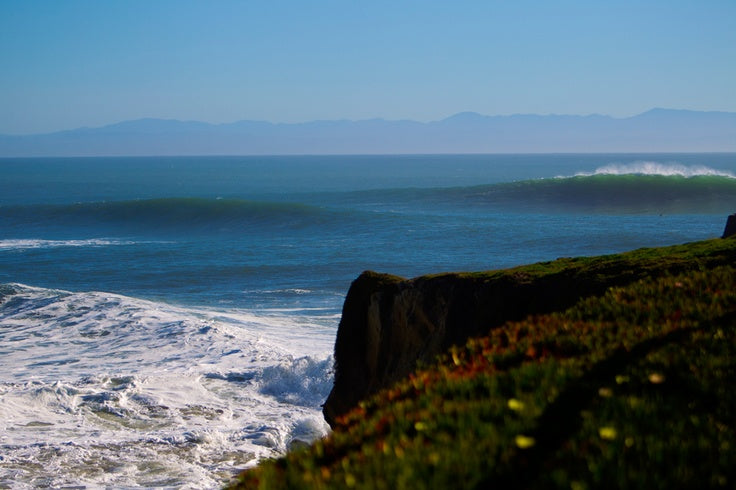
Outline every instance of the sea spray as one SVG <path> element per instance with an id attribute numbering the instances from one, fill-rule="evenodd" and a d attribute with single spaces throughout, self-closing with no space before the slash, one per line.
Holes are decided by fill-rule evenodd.
<path id="1" fill-rule="evenodd" d="M 651 175 L 687 177 L 708 176 L 726 177 L 736 179 L 736 174 L 730 171 L 716 169 L 703 165 L 686 165 L 675 162 L 665 163 L 654 161 L 637 161 L 630 163 L 614 163 L 602 166 L 591 172 L 579 172 L 574 175 L 579 176 L 602 175 Z"/>
<path id="2" fill-rule="evenodd" d="M 330 389 L 332 376 L 331 337 L 320 337 L 318 328 L 308 333 L 313 349 L 322 355 L 296 357 L 286 349 L 269 342 L 269 337 L 279 337 L 285 322 L 274 313 L 269 316 L 215 313 L 200 309 L 189 309 L 107 293 L 75 293 L 16 285 L 4 285 L 0 308 L 0 411 L 3 415 L 0 442 L 0 483 L 31 487 L 45 485 L 177 486 L 186 480 L 191 488 L 217 487 L 235 473 L 261 458 L 284 453 L 292 444 L 308 442 L 328 432 L 319 408 Z"/>

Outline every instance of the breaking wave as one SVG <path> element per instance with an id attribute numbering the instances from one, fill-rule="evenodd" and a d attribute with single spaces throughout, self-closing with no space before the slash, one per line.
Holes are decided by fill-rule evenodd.
<path id="1" fill-rule="evenodd" d="M 726 171 L 711 168 L 711 167 L 700 165 L 690 166 L 677 163 L 665 163 L 650 161 L 641 161 L 625 164 L 611 164 L 600 167 L 592 172 L 581 172 L 576 174 L 576 176 L 609 175 L 648 175 L 689 177 L 712 176 L 736 179 L 736 174 Z"/>
<path id="2" fill-rule="evenodd" d="M 295 337 L 294 323 L 280 313 L 261 314 L 237 309 L 227 313 L 180 307 L 102 292 L 72 292 L 0 283 L 0 412 L 3 416 L 0 438 L 0 485 L 22 488 L 76 486 L 216 488 L 222 486 L 239 470 L 256 463 L 260 458 L 281 455 L 292 445 L 307 443 L 329 431 L 319 409 L 332 385 L 331 328 L 315 325 L 304 333 L 315 353 L 291 352 L 278 342 L 285 333 Z"/>
<path id="3" fill-rule="evenodd" d="M 704 166 L 687 166 L 674 163 L 639 162 L 630 164 L 614 164 L 602 166 L 591 172 L 580 172 L 573 175 L 462 187 L 423 189 L 413 188 L 379 190 L 360 193 L 360 199 L 374 203 L 382 203 L 384 208 L 411 212 L 418 209 L 429 213 L 433 209 L 454 208 L 464 213 L 473 209 L 504 213 L 527 213 L 542 214 L 562 212 L 598 214 L 730 214 L 736 206 L 736 177 L 733 173 Z"/>
<path id="4" fill-rule="evenodd" d="M 568 212 L 631 214 L 720 214 L 733 212 L 736 202 L 736 175 L 707 167 L 690 167 L 677 164 L 662 164 L 654 162 L 642 162 L 634 164 L 608 165 L 591 172 L 547 179 L 541 179 L 474 187 L 461 193 L 480 204 L 521 212 Z"/>

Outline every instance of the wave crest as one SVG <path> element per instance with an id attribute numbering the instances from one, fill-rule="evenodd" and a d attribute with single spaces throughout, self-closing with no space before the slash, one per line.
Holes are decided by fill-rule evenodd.
<path id="1" fill-rule="evenodd" d="M 576 177 L 580 177 L 602 175 L 637 175 L 666 176 L 670 177 L 674 176 L 690 178 L 704 176 L 723 177 L 736 179 L 736 174 L 702 165 L 689 166 L 678 163 L 664 163 L 652 161 L 639 161 L 626 164 L 611 164 L 600 167 L 592 172 L 580 172 L 575 174 Z"/>
<path id="2" fill-rule="evenodd" d="M 108 239 L 101 238 L 99 239 L 83 239 L 61 240 L 29 239 L 0 239 L 0 250 L 15 250 L 38 249 L 66 247 L 100 247 L 111 246 L 132 245 L 140 243 L 135 241 L 128 240 Z"/>
<path id="3" fill-rule="evenodd" d="M 631 173 L 631 166 L 627 172 L 619 174 L 600 171 L 595 173 L 550 179 L 541 179 L 478 187 L 465 195 L 468 201 L 507 212 L 530 213 L 569 212 L 579 213 L 608 214 L 730 214 L 736 201 L 736 178 L 720 175 L 693 174 L 690 178 L 677 173 L 671 175 Z M 636 167 L 639 171 L 645 168 Z"/>

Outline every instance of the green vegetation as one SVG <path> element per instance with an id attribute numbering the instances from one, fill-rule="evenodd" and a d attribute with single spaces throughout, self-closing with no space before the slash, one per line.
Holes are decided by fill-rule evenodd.
<path id="1" fill-rule="evenodd" d="M 235 488 L 576 488 L 734 488 L 736 484 L 736 336 L 736 269 L 731 264 L 736 241 L 728 239 L 636 252 L 641 267 L 650 268 L 653 275 L 627 285 L 611 287 L 599 297 L 583 298 L 566 311 L 534 316 L 495 328 L 487 336 L 470 340 L 390 389 L 382 391 L 340 419 L 333 433 L 327 438 L 240 475 Z M 673 270 L 672 263 L 699 261 L 697 270 L 659 275 L 654 270 Z M 573 268 L 600 263 L 593 259 L 566 259 Z M 529 266 L 525 273 L 533 274 L 536 266 Z"/>

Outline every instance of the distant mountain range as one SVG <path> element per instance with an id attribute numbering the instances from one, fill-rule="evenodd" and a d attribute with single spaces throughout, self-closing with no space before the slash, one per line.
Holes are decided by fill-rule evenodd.
<path id="1" fill-rule="evenodd" d="M 439 121 L 425 123 L 407 120 L 386 120 L 382 119 L 319 121 L 292 124 L 246 121 L 223 124 L 157 119 L 139 119 L 96 128 L 84 128 L 37 135 L 0 135 L 0 157 L 65 156 L 220 155 L 309 154 L 548 153 L 582 152 L 736 152 L 736 113 L 654 109 L 632 117 L 618 118 L 608 116 L 534 115 L 488 116 L 470 112 L 460 113 Z"/>

